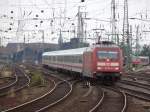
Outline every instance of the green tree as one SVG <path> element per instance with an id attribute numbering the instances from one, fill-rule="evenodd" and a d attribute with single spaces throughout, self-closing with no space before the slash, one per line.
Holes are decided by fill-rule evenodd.
<path id="1" fill-rule="evenodd" d="M 150 59 L 150 45 L 144 45 L 141 51 L 140 55 L 143 56 L 149 56 Z"/>

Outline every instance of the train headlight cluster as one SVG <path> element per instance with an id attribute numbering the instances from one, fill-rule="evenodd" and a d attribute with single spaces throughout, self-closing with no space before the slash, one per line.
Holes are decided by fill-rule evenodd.
<path id="1" fill-rule="evenodd" d="M 99 62 L 98 61 L 97 66 L 105 66 L 118 67 L 119 65 L 119 63 L 117 62 L 105 63 L 107 62 Z"/>
<path id="2" fill-rule="evenodd" d="M 98 61 L 97 66 L 106 66 L 106 63 L 104 62 L 99 62 Z"/>
<path id="3" fill-rule="evenodd" d="M 119 67 L 97 67 L 97 70 L 119 70 Z"/>
<path id="4" fill-rule="evenodd" d="M 119 66 L 119 63 L 118 62 L 114 62 L 109 65 L 111 66 Z"/>

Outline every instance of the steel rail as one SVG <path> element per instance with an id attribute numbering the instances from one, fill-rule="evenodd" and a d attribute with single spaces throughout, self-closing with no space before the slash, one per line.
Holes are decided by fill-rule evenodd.
<path id="1" fill-rule="evenodd" d="M 18 77 L 15 72 L 15 81 L 12 83 L 8 85 L 4 86 L 0 88 L 0 91 L 4 91 L 2 90 L 5 89 L 11 87 L 16 84 L 18 80 Z M 1 93 L 0 92 L 0 94 L 1 94 Z"/>
<path id="2" fill-rule="evenodd" d="M 65 82 L 66 83 L 67 82 L 70 86 L 71 88 L 69 92 L 64 96 L 62 97 L 64 98 L 62 98 L 57 101 L 53 102 L 53 103 L 46 106 L 36 111 L 40 111 L 39 112 L 44 110 L 50 107 L 51 106 L 55 105 L 56 104 L 60 101 L 64 99 L 70 94 L 71 94 L 72 89 L 72 85 L 71 85 L 66 81 L 68 80 L 65 80 L 57 76 L 51 74 L 51 76 L 56 78 L 60 80 L 62 80 L 56 84 L 54 80 L 52 80 L 54 84 L 54 86 L 50 91 L 43 95 L 42 96 L 30 101 L 23 104 L 17 106 L 4 111 L 2 112 L 6 112 L 13 111 L 16 109 L 21 108 L 27 105 L 35 102 L 39 100 L 40 100 L 48 95 L 52 94 L 54 90 L 55 90 L 58 85 L 60 85 L 60 84 Z"/>
<path id="3" fill-rule="evenodd" d="M 105 95 L 105 93 L 102 89 L 102 96 L 98 102 L 93 108 L 88 111 L 90 112 L 95 112 L 102 103 L 104 99 Z"/>
<path id="4" fill-rule="evenodd" d="M 64 100 L 71 94 L 73 89 L 73 85 L 69 83 L 67 84 L 69 84 L 71 89 L 70 90 L 67 94 L 60 99 L 42 108 L 36 111 L 37 112 L 41 112 L 55 105 Z M 74 84 L 75 84 L 75 83 L 74 82 Z"/>
<path id="5" fill-rule="evenodd" d="M 124 90 L 124 92 L 130 96 L 140 99 L 145 101 L 149 101 L 150 103 L 150 94 L 145 93 L 140 91 L 138 91 L 124 87 L 119 86 L 117 85 L 120 89 Z"/>
<path id="6" fill-rule="evenodd" d="M 127 108 L 127 96 L 126 92 L 122 91 L 121 90 L 117 88 L 109 87 L 104 86 L 105 88 L 113 91 L 120 94 L 123 98 L 123 105 L 121 110 L 119 111 L 121 112 L 125 112 Z"/>
<path id="7" fill-rule="evenodd" d="M 19 76 L 18 74 L 17 76 L 18 72 L 17 74 L 15 70 L 16 79 L 14 83 L 8 86 L 5 86 L 7 87 L 1 90 L 3 90 L 3 94 L 2 92 L 0 96 L 3 96 L 9 94 L 9 91 L 13 85 L 14 88 L 16 84 L 16 90 L 15 88 L 14 92 L 15 92 L 19 91 L 28 86 L 29 86 L 30 82 L 30 79 L 28 75 L 24 73 L 21 69 L 17 68 L 14 69 L 17 70 L 17 69 L 20 70 L 20 71 L 23 75 L 24 76 L 28 79 L 27 80 L 28 81 L 24 82 L 25 83 L 20 85 L 22 86 L 17 88 L 18 84 L 17 86 L 18 83 L 23 83 L 22 82 L 21 80 L 25 80 L 27 79 L 23 79 L 25 78 Z M 4 89 L 6 89 L 6 92 L 4 92 Z M 21 82 L 19 82 L 19 81 L 20 81 Z"/>
<path id="8" fill-rule="evenodd" d="M 57 85 L 54 80 L 50 80 L 53 82 L 54 86 L 50 91 L 43 95 L 37 98 L 30 101 L 24 103 L 15 107 L 2 111 L 3 112 L 7 112 L 12 111 L 18 108 L 20 108 L 28 104 L 30 104 L 40 99 L 41 99 L 47 95 L 53 92 Z"/>
<path id="9" fill-rule="evenodd" d="M 126 93 L 122 91 L 122 95 L 124 96 L 124 105 L 121 111 L 121 112 L 125 112 L 127 108 L 127 97 Z"/>
<path id="10" fill-rule="evenodd" d="M 143 88 L 149 90 L 150 90 L 150 84 L 141 83 L 136 81 L 122 80 L 118 82 L 126 84 L 128 84 L 138 87 Z"/>

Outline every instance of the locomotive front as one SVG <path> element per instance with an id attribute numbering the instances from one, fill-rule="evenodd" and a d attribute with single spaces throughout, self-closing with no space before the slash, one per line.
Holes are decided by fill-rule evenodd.
<path id="1" fill-rule="evenodd" d="M 110 47 L 106 46 L 108 47 L 97 47 L 94 51 L 95 57 L 94 55 L 95 62 L 94 67 L 95 71 L 95 75 L 97 78 L 101 78 L 105 80 L 115 80 L 120 79 L 121 74 L 122 70 L 123 62 L 122 51 L 119 47 L 115 46 L 116 47 L 108 46 Z"/>

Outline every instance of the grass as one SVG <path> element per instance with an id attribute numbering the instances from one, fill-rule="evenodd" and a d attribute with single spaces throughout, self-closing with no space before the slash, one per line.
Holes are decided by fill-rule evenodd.
<path id="1" fill-rule="evenodd" d="M 30 72 L 31 78 L 31 86 L 44 86 L 46 81 L 45 80 L 41 72 L 39 71 L 35 71 L 33 72 L 34 71 Z"/>

